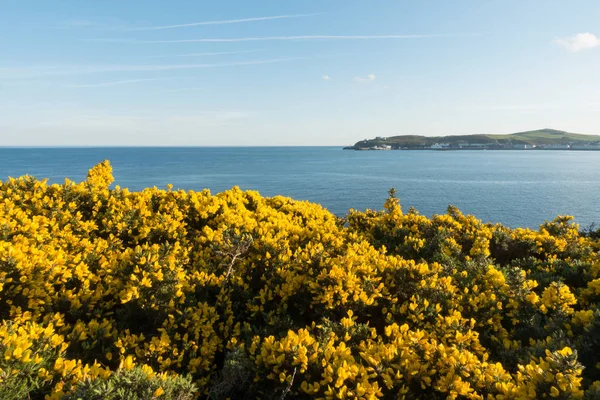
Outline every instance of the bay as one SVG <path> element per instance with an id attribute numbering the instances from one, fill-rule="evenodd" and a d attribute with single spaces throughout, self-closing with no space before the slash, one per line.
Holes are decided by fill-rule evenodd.
<path id="1" fill-rule="evenodd" d="M 319 203 L 337 215 L 343 215 L 350 209 L 381 209 L 391 186 L 397 190 L 404 211 L 413 206 L 424 215 L 444 213 L 448 205 L 452 204 L 486 222 L 499 222 L 512 227 L 534 227 L 559 215 L 573 215 L 582 228 L 600 222 L 600 152 L 562 151 L 345 151 L 338 147 L 262 147 L 122 148 L 0 148 L 0 179 L 28 174 L 40 178 L 48 178 L 51 183 L 62 183 L 65 177 L 77 181 L 84 180 L 88 169 L 104 159 L 109 159 L 114 168 L 115 184 L 134 190 L 155 186 L 163 189 L 171 182 L 175 189 L 194 190 L 209 189 L 214 193 L 238 186 L 243 189 L 257 190 L 264 196 L 282 195 Z"/>

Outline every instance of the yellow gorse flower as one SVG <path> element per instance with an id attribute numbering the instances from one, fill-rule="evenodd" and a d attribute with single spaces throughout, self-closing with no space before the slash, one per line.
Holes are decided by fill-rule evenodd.
<path id="1" fill-rule="evenodd" d="M 108 378 L 120 368 L 158 379 L 190 374 L 203 396 L 263 398 L 267 395 L 329 399 L 425 398 L 432 397 L 487 399 L 582 398 L 585 393 L 600 393 L 598 367 L 600 350 L 595 339 L 600 332 L 600 235 L 583 234 L 569 217 L 560 217 L 533 230 L 486 224 L 449 206 L 448 213 L 427 218 L 412 209 L 404 213 L 397 198 L 388 198 L 383 211 L 352 211 L 342 220 L 318 205 L 279 196 L 268 198 L 236 188 L 214 195 L 207 190 L 201 192 L 151 188 L 136 192 L 113 187 L 112 166 L 106 161 L 89 170 L 87 181 L 51 184 L 27 176 L 0 182 L 0 390 L 22 378 L 39 379 L 41 391 L 51 399 L 69 395 L 82 382 Z M 165 398 L 169 389 L 164 385 L 150 392 L 154 398 Z"/>

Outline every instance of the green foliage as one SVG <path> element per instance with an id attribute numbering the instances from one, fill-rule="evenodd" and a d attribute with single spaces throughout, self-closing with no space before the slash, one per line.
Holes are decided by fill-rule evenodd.
<path id="1" fill-rule="evenodd" d="M 118 370 L 107 379 L 99 378 L 92 380 L 82 380 L 77 384 L 72 392 L 63 397 L 63 400 L 153 400 L 157 399 L 166 400 L 191 400 L 195 398 L 198 390 L 192 382 L 190 377 L 149 375 L 139 366 L 129 370 L 122 368 Z"/>
<path id="2" fill-rule="evenodd" d="M 223 400 L 229 398 L 244 398 L 249 387 L 252 378 L 255 373 L 255 369 L 254 365 L 247 355 L 240 347 L 235 347 L 226 353 L 224 364 L 222 369 L 219 375 L 210 389 L 209 394 L 209 398 L 215 400 Z"/>

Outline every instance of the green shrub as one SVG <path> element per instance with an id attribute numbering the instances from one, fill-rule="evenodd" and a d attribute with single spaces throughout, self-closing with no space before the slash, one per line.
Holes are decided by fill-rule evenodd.
<path id="1" fill-rule="evenodd" d="M 148 374 L 143 367 L 135 367 L 129 370 L 123 368 L 119 369 L 107 379 L 98 378 L 94 380 L 84 380 L 79 382 L 71 393 L 65 396 L 62 400 L 150 400 L 154 399 L 169 400 L 193 400 L 198 390 L 192 382 L 190 377 L 177 375 L 160 375 Z"/>

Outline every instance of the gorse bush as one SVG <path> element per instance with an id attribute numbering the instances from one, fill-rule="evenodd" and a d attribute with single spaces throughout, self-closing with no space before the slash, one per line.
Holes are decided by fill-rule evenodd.
<path id="1" fill-rule="evenodd" d="M 83 183 L 50 184 L 27 176 L 0 182 L 0 399 L 226 399 L 322 398 L 327 399 L 465 398 L 480 399 L 600 399 L 600 241 L 594 232 L 581 232 L 570 217 L 560 217 L 533 230 L 485 224 L 451 206 L 446 214 L 426 218 L 413 209 L 404 214 L 393 191 L 381 211 L 351 211 L 341 220 L 318 205 L 282 197 L 263 198 L 257 192 L 234 189 L 219 193 L 146 189 L 136 193 L 112 185 L 111 165 L 105 161 L 92 169 Z"/>

